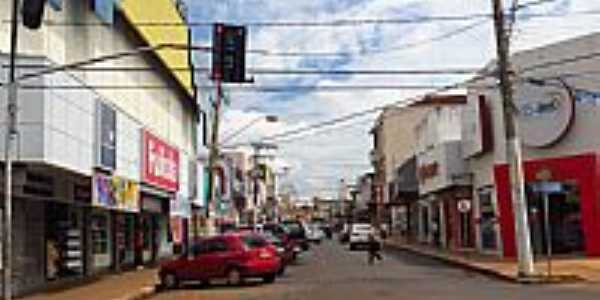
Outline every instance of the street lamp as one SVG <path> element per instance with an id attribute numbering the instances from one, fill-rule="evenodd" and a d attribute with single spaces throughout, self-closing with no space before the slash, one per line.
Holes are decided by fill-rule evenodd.
<path id="1" fill-rule="evenodd" d="M 223 138 L 221 144 L 225 144 L 245 131 L 253 126 L 259 122 L 264 120 L 269 123 L 275 123 L 279 120 L 277 116 L 273 115 L 265 115 L 267 116 L 262 116 L 255 119 L 238 129 L 234 132 Z"/>

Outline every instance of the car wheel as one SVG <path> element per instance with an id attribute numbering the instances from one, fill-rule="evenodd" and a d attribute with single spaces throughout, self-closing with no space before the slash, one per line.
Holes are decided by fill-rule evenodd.
<path id="1" fill-rule="evenodd" d="M 239 269 L 235 268 L 231 268 L 227 273 L 227 283 L 230 285 L 234 286 L 238 286 L 242 285 L 244 280 L 243 279 L 242 275 Z"/>
<path id="2" fill-rule="evenodd" d="M 169 289 L 174 289 L 178 287 L 179 285 L 179 281 L 175 274 L 171 273 L 165 273 L 161 278 L 161 283 L 164 288 Z"/>
<path id="3" fill-rule="evenodd" d="M 270 274 L 268 275 L 267 275 L 263 277 L 263 281 L 266 283 L 271 283 L 275 282 L 276 276 L 275 274 Z"/>

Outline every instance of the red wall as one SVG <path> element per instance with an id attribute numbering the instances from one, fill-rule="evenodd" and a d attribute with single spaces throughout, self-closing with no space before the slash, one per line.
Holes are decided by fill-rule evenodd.
<path id="1" fill-rule="evenodd" d="M 600 202 L 598 198 L 598 187 L 600 187 L 600 178 L 596 175 L 600 173 L 600 167 L 596 162 L 596 153 L 565 157 L 528 161 L 524 163 L 525 178 L 527 182 L 536 181 L 536 174 L 542 170 L 549 170 L 552 175 L 552 181 L 574 181 L 578 184 L 581 200 L 582 226 L 585 242 L 585 253 L 590 256 L 600 256 Z M 516 257 L 515 231 L 514 226 L 514 216 L 512 210 L 512 206 L 509 175 L 507 165 L 496 165 L 494 169 L 494 173 L 500 218 L 501 234 L 505 257 Z"/>

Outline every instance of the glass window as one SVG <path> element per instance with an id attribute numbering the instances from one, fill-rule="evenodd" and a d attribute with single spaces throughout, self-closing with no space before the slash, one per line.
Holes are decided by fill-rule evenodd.
<path id="1" fill-rule="evenodd" d="M 93 215 L 92 218 L 91 228 L 92 236 L 92 253 L 96 255 L 97 254 L 107 254 L 109 251 L 109 247 L 108 218 L 104 215 Z"/>
<path id="2" fill-rule="evenodd" d="M 243 244 L 252 249 L 264 247 L 267 245 L 267 241 L 264 239 L 258 236 L 253 236 L 250 235 L 242 237 Z"/>

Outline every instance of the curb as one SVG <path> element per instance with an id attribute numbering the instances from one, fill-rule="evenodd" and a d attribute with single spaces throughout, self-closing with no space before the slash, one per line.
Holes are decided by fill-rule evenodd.
<path id="1" fill-rule="evenodd" d="M 157 294 L 158 290 L 155 286 L 147 286 L 140 288 L 136 293 L 132 293 L 128 295 L 114 299 L 115 300 L 144 300 L 149 298 Z"/>
<path id="2" fill-rule="evenodd" d="M 417 250 L 411 247 L 386 243 L 383 248 L 399 251 L 409 252 L 416 255 L 433 259 L 449 265 L 481 274 L 486 276 L 491 277 L 507 282 L 518 284 L 549 284 L 570 283 L 586 281 L 585 279 L 576 275 L 557 275 L 550 278 L 541 275 L 532 277 L 522 278 L 521 277 L 508 275 L 497 271 L 497 270 L 479 265 L 473 264 L 457 259 L 450 258 L 446 256 Z"/>

